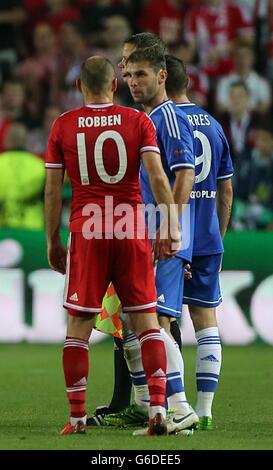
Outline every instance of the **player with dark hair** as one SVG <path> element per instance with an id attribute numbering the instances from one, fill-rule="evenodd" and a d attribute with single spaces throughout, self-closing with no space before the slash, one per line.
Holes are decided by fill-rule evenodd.
<path id="1" fill-rule="evenodd" d="M 137 49 L 127 58 L 126 69 L 127 81 L 134 101 L 142 104 L 154 123 L 157 131 L 157 139 L 161 153 L 162 163 L 173 190 L 174 199 L 178 206 L 181 219 L 183 247 L 180 253 L 170 260 L 163 260 L 158 263 L 156 272 L 157 302 L 157 311 L 165 343 L 167 356 L 167 391 L 168 407 L 175 410 L 168 421 L 168 433 L 178 432 L 194 425 L 198 422 L 198 417 L 188 403 L 184 388 L 184 370 L 183 359 L 170 331 L 171 319 L 180 317 L 182 310 L 184 275 L 184 265 L 191 261 L 193 234 L 194 210 L 194 201 L 189 198 L 194 185 L 195 161 L 192 131 L 186 116 L 167 98 L 165 83 L 167 75 L 165 57 L 159 49 L 150 47 L 143 49 Z M 128 365 L 134 385 L 136 403 L 144 407 L 148 399 L 148 389 L 144 390 L 143 373 L 137 340 L 130 336 L 125 335 L 123 346 Z M 146 205 L 154 202 L 146 172 L 142 165 L 140 177 L 143 201 Z"/>
<path id="2" fill-rule="evenodd" d="M 166 55 L 168 52 L 167 46 L 165 44 L 156 34 L 149 32 L 141 32 L 133 35 L 124 42 L 122 60 L 119 65 L 123 70 L 123 75 L 126 80 L 126 72 L 125 67 L 126 61 L 131 53 L 138 49 L 149 48 L 156 48 L 161 54 Z M 178 345 L 180 350 L 182 349 L 182 343 L 181 336 L 180 327 L 177 321 L 173 318 L 170 325 L 171 329 L 171 334 L 175 340 Z M 124 376 L 126 373 L 124 370 Z"/>
<path id="3" fill-rule="evenodd" d="M 233 172 L 233 168 L 229 150 L 229 146 L 221 126 L 209 113 L 188 100 L 186 93 L 188 81 L 185 65 L 180 59 L 172 56 L 166 56 L 166 60 L 168 75 L 166 82 L 166 90 L 169 98 L 181 109 L 187 114 L 188 120 L 193 130 L 195 141 L 196 167 L 196 186 L 192 196 L 195 200 L 195 230 L 191 268 L 192 278 L 185 281 L 184 294 L 184 303 L 187 304 L 194 327 L 198 344 L 196 362 L 197 403 L 195 409 L 199 417 L 198 429 L 207 430 L 213 430 L 212 411 L 212 404 L 219 377 L 221 366 L 221 345 L 216 317 L 216 308 L 222 301 L 219 279 L 223 250 L 223 239 L 226 232 L 231 212 L 232 202 L 232 186 L 231 179 Z"/>
<path id="4" fill-rule="evenodd" d="M 174 256 L 177 252 L 171 244 L 180 240 L 177 215 L 173 210 L 173 198 L 167 178 L 163 170 L 155 136 L 154 126 L 149 117 L 138 111 L 113 104 L 113 94 L 117 87 L 113 66 L 107 59 L 100 57 L 91 57 L 84 62 L 77 85 L 84 98 L 84 106 L 61 115 L 54 123 L 49 137 L 46 161 L 47 175 L 45 194 L 45 214 L 49 265 L 55 270 L 66 275 L 64 306 L 68 311 L 67 335 L 63 352 L 63 366 L 70 409 L 70 419 L 61 434 L 84 433 L 86 428 L 86 412 L 85 407 L 88 372 L 88 344 L 96 316 L 102 309 L 102 300 L 109 282 L 113 281 L 124 311 L 128 316 L 133 329 L 140 342 L 143 365 L 149 388 L 150 399 L 148 435 L 167 433 L 165 418 L 166 354 L 156 315 L 156 297 L 151 247 L 146 230 L 141 238 L 134 220 L 130 226 L 130 236 L 125 236 L 120 226 L 121 208 L 129 205 L 135 217 L 142 202 L 139 181 L 140 161 L 146 169 L 157 204 L 165 203 L 169 223 L 166 240 L 157 238 L 155 245 L 155 254 L 161 256 Z M 72 183 L 72 201 L 70 221 L 70 233 L 67 253 L 60 240 L 59 230 L 61 213 L 63 176 L 65 168 Z M 109 224 L 109 215 L 113 225 Z"/>
<path id="5" fill-rule="evenodd" d="M 123 53 L 121 62 L 119 64 L 120 68 L 125 71 L 126 60 L 133 51 L 137 49 L 148 48 L 153 47 L 151 48 L 155 48 L 159 51 L 164 55 L 168 53 L 167 48 L 165 44 L 158 36 L 153 33 L 149 32 L 138 33 L 133 35 L 125 40 L 123 47 Z M 123 74 L 126 76 L 126 73 Z"/>

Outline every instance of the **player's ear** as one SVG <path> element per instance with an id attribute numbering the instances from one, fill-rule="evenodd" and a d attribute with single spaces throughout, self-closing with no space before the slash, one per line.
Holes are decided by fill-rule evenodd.
<path id="1" fill-rule="evenodd" d="M 82 90 L 81 81 L 79 77 L 77 80 L 76 78 L 76 87 L 81 94 L 82 92 Z"/>
<path id="2" fill-rule="evenodd" d="M 115 93 L 117 89 L 117 78 L 114 78 L 112 82 L 111 89 L 112 92 Z"/>
<path id="3" fill-rule="evenodd" d="M 168 74 L 166 70 L 160 70 L 158 76 L 158 83 L 160 84 L 165 83 L 165 82 L 167 78 Z"/>

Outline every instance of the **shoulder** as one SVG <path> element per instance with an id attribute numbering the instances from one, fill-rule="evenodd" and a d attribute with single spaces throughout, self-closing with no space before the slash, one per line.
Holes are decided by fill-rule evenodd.
<path id="1" fill-rule="evenodd" d="M 137 116 L 142 112 L 134 108 L 130 107 L 128 107 L 120 105 L 114 105 L 112 109 L 114 113 L 119 113 L 131 116 Z"/>
<path id="2" fill-rule="evenodd" d="M 72 123 L 73 121 L 73 117 L 74 119 L 77 117 L 81 115 L 80 110 L 81 109 L 83 109 L 84 108 L 79 108 L 79 109 L 75 109 L 63 112 L 60 116 L 57 117 L 53 123 L 52 128 L 53 129 L 60 129 L 63 125 L 67 126 L 67 125 Z"/>
<path id="3" fill-rule="evenodd" d="M 157 121 L 163 125 L 164 124 L 168 126 L 171 125 L 177 125 L 178 121 L 183 121 L 187 123 L 188 123 L 186 114 L 178 107 L 173 103 L 171 102 L 167 102 L 167 103 L 160 107 L 152 111 L 150 115 L 152 119 Z"/>
<path id="4" fill-rule="evenodd" d="M 143 122 L 144 121 L 149 121 L 150 119 L 146 113 L 137 109 L 134 108 L 117 105 L 115 105 L 112 111 L 116 114 L 121 114 L 125 119 L 129 121 L 129 124 L 131 127 L 139 124 Z"/>
<path id="5" fill-rule="evenodd" d="M 69 120 L 73 117 L 77 117 L 81 115 L 85 112 L 86 112 L 86 107 L 82 106 L 84 107 L 77 108 L 63 112 L 56 120 L 59 120 L 60 122 Z"/>

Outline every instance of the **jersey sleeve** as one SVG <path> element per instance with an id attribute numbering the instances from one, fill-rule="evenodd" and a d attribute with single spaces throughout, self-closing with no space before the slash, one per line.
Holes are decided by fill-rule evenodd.
<path id="1" fill-rule="evenodd" d="M 161 140 L 165 153 L 167 162 L 170 170 L 175 171 L 182 169 L 191 169 L 195 170 L 195 161 L 193 145 L 193 134 L 187 119 L 180 114 L 175 112 L 174 107 L 169 106 L 162 109 L 163 117 L 161 121 L 161 127 L 160 132 Z"/>
<path id="2" fill-rule="evenodd" d="M 229 145 L 223 131 L 222 131 L 220 135 L 221 138 L 223 142 L 223 149 L 222 156 L 219 168 L 217 175 L 217 180 L 222 180 L 231 178 L 233 175 L 233 168 L 232 161 L 230 153 Z"/>
<path id="3" fill-rule="evenodd" d="M 61 137 L 60 122 L 59 117 L 53 124 L 51 130 L 48 140 L 47 151 L 45 162 L 45 167 L 47 168 L 56 169 L 65 168 L 63 153 L 61 148 L 60 141 Z"/>
<path id="4" fill-rule="evenodd" d="M 144 152 L 155 152 L 160 154 L 160 150 L 159 150 L 156 138 L 156 129 L 153 122 L 152 121 L 145 113 L 141 113 L 140 117 L 141 121 L 141 133 L 140 154 Z"/>

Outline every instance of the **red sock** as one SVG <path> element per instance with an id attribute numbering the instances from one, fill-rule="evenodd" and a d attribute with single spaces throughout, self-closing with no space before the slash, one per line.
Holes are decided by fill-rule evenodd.
<path id="1" fill-rule="evenodd" d="M 86 396 L 86 390 L 89 366 L 88 357 L 89 346 L 87 341 L 81 339 L 70 337 L 66 337 L 63 352 L 63 368 L 65 377 L 67 396 L 70 404 L 71 416 L 76 418 L 85 416 L 86 414 L 85 406 Z"/>
<path id="2" fill-rule="evenodd" d="M 166 368 L 167 362 L 164 341 L 158 329 L 153 329 L 143 332 L 139 337 L 142 357 L 143 367 L 146 376 L 150 397 L 150 406 L 159 406 L 165 408 L 166 384 Z"/>

